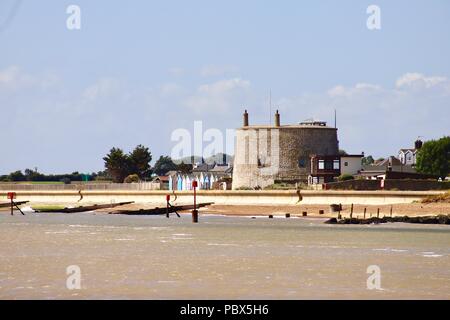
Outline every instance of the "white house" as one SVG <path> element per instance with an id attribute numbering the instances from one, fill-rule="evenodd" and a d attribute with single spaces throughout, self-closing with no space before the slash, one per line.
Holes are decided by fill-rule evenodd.
<path id="1" fill-rule="evenodd" d="M 417 155 L 418 151 L 422 148 L 423 142 L 419 139 L 415 141 L 414 148 L 400 149 L 399 153 L 398 154 L 398 158 L 403 165 L 410 165 L 415 166 L 416 164 Z"/>
<path id="2" fill-rule="evenodd" d="M 400 160 L 402 164 L 407 165 L 415 165 L 416 163 L 416 161 L 417 149 L 401 149 L 398 154 L 398 159 Z"/>
<path id="3" fill-rule="evenodd" d="M 361 171 L 362 167 L 362 159 L 364 156 L 363 154 L 360 154 L 356 155 L 342 155 L 340 158 L 340 165 L 341 175 L 347 174 L 351 175 L 355 175 L 357 174 Z"/>

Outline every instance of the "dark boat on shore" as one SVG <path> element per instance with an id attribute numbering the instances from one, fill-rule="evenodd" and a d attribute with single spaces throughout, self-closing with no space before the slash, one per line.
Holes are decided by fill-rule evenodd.
<path id="1" fill-rule="evenodd" d="M 11 202 L 6 202 L 8 203 L 0 203 L 0 208 L 10 208 L 11 206 Z M 18 206 L 24 204 L 28 203 L 30 201 L 14 201 L 14 204 Z"/>
<path id="2" fill-rule="evenodd" d="M 130 201 L 128 202 L 124 202 L 109 204 L 105 204 L 97 205 L 97 204 L 89 206 L 82 206 L 71 208 L 67 208 L 67 207 L 62 209 L 58 208 L 40 209 L 36 209 L 32 208 L 35 212 L 40 213 L 75 213 L 91 211 L 102 209 L 114 208 L 116 207 L 134 203 L 134 201 Z"/>
<path id="3" fill-rule="evenodd" d="M 190 210 L 196 209 L 208 206 L 212 204 L 213 204 L 213 202 L 210 202 L 206 203 L 201 203 L 197 204 L 194 208 L 194 205 L 188 205 L 172 206 L 160 208 L 158 207 L 150 209 L 128 210 L 120 210 L 109 212 L 109 214 L 113 214 L 134 215 L 166 215 L 170 213 L 175 213 L 179 211 Z"/>

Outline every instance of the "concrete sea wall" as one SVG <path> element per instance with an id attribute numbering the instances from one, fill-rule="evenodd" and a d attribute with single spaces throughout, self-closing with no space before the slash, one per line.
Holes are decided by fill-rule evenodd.
<path id="1" fill-rule="evenodd" d="M 343 191 L 328 190 L 318 191 L 313 190 L 289 191 L 265 191 L 201 191 L 197 192 L 197 202 L 213 202 L 220 205 L 275 205 L 318 204 L 357 204 L 374 205 L 408 203 L 419 200 L 427 196 L 441 194 L 442 191 Z M 169 191 L 127 191 L 119 190 L 91 191 L 87 190 L 82 192 L 83 199 L 79 203 L 80 195 L 77 191 L 26 191 L 17 190 L 17 201 L 27 200 L 32 203 L 65 204 L 94 204 L 128 201 L 134 201 L 138 204 L 144 204 L 165 205 L 165 198 Z M 171 201 L 177 204 L 193 203 L 193 192 L 189 191 L 171 192 Z M 7 202 L 6 191 L 0 191 L 0 202 Z"/>

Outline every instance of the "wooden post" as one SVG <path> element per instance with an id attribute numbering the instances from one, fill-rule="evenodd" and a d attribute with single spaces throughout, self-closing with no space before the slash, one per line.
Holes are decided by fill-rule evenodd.
<path id="1" fill-rule="evenodd" d="M 364 208 L 364 219 L 366 219 L 366 214 L 367 208 Z"/>
<path id="2" fill-rule="evenodd" d="M 194 223 L 198 223 L 198 211 L 196 207 L 196 189 L 198 185 L 196 180 L 195 179 L 192 183 L 192 184 L 194 191 L 194 210 L 192 212 L 192 222 Z"/>
<path id="3" fill-rule="evenodd" d="M 307 212 L 302 212 L 302 216 L 306 217 L 307 216 Z"/>
<path id="4" fill-rule="evenodd" d="M 354 206 L 352 202 L 351 206 L 350 217 L 351 220 L 353 214 L 353 210 Z"/>
<path id="5" fill-rule="evenodd" d="M 169 218 L 169 207 L 170 195 L 166 195 L 166 217 Z"/>
<path id="6" fill-rule="evenodd" d="M 379 218 L 380 208 L 378 208 L 377 211 L 377 218 Z"/>
<path id="7" fill-rule="evenodd" d="M 288 218 L 290 218 L 290 214 L 288 213 L 286 213 L 285 217 Z"/>
<path id="8" fill-rule="evenodd" d="M 11 215 L 13 215 L 14 205 L 14 200 L 16 197 L 16 193 L 14 192 L 8 192 L 7 194 L 7 198 L 10 199 L 11 203 Z"/>
<path id="9" fill-rule="evenodd" d="M 393 205 L 391 205 L 390 210 L 390 217 L 392 217 L 393 211 Z"/>
<path id="10" fill-rule="evenodd" d="M 273 215 L 269 215 L 269 219 L 273 219 Z"/>

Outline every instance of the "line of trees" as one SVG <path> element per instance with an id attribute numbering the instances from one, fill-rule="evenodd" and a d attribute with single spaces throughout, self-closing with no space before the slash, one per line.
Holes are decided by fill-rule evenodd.
<path id="1" fill-rule="evenodd" d="M 192 165 L 186 164 L 183 162 L 177 165 L 173 161 L 170 156 L 161 156 L 156 162 L 153 169 L 150 164 L 152 157 L 150 149 L 142 145 L 138 145 L 133 151 L 127 154 L 122 149 L 114 147 L 110 151 L 103 159 L 105 164 L 105 172 L 112 181 L 117 183 L 126 182 L 137 182 L 137 181 L 150 179 L 152 174 L 163 175 L 172 170 L 180 171 L 183 173 L 188 173 L 192 171 Z"/>
<path id="2" fill-rule="evenodd" d="M 446 136 L 438 140 L 430 140 L 424 143 L 420 150 L 418 152 L 416 162 L 416 168 L 418 172 L 426 174 L 430 174 L 438 176 L 443 179 L 444 179 L 449 175 L 450 171 L 450 136 Z"/>
<path id="3" fill-rule="evenodd" d="M 78 172 L 74 172 L 69 174 L 53 174 L 47 175 L 31 169 L 25 169 L 23 173 L 21 170 L 12 172 L 7 175 L 0 175 L 0 182 L 34 182 L 60 182 L 69 183 L 72 181 L 86 181 L 106 179 L 106 173 L 102 171 L 98 172 L 99 173 L 83 174 Z"/>

